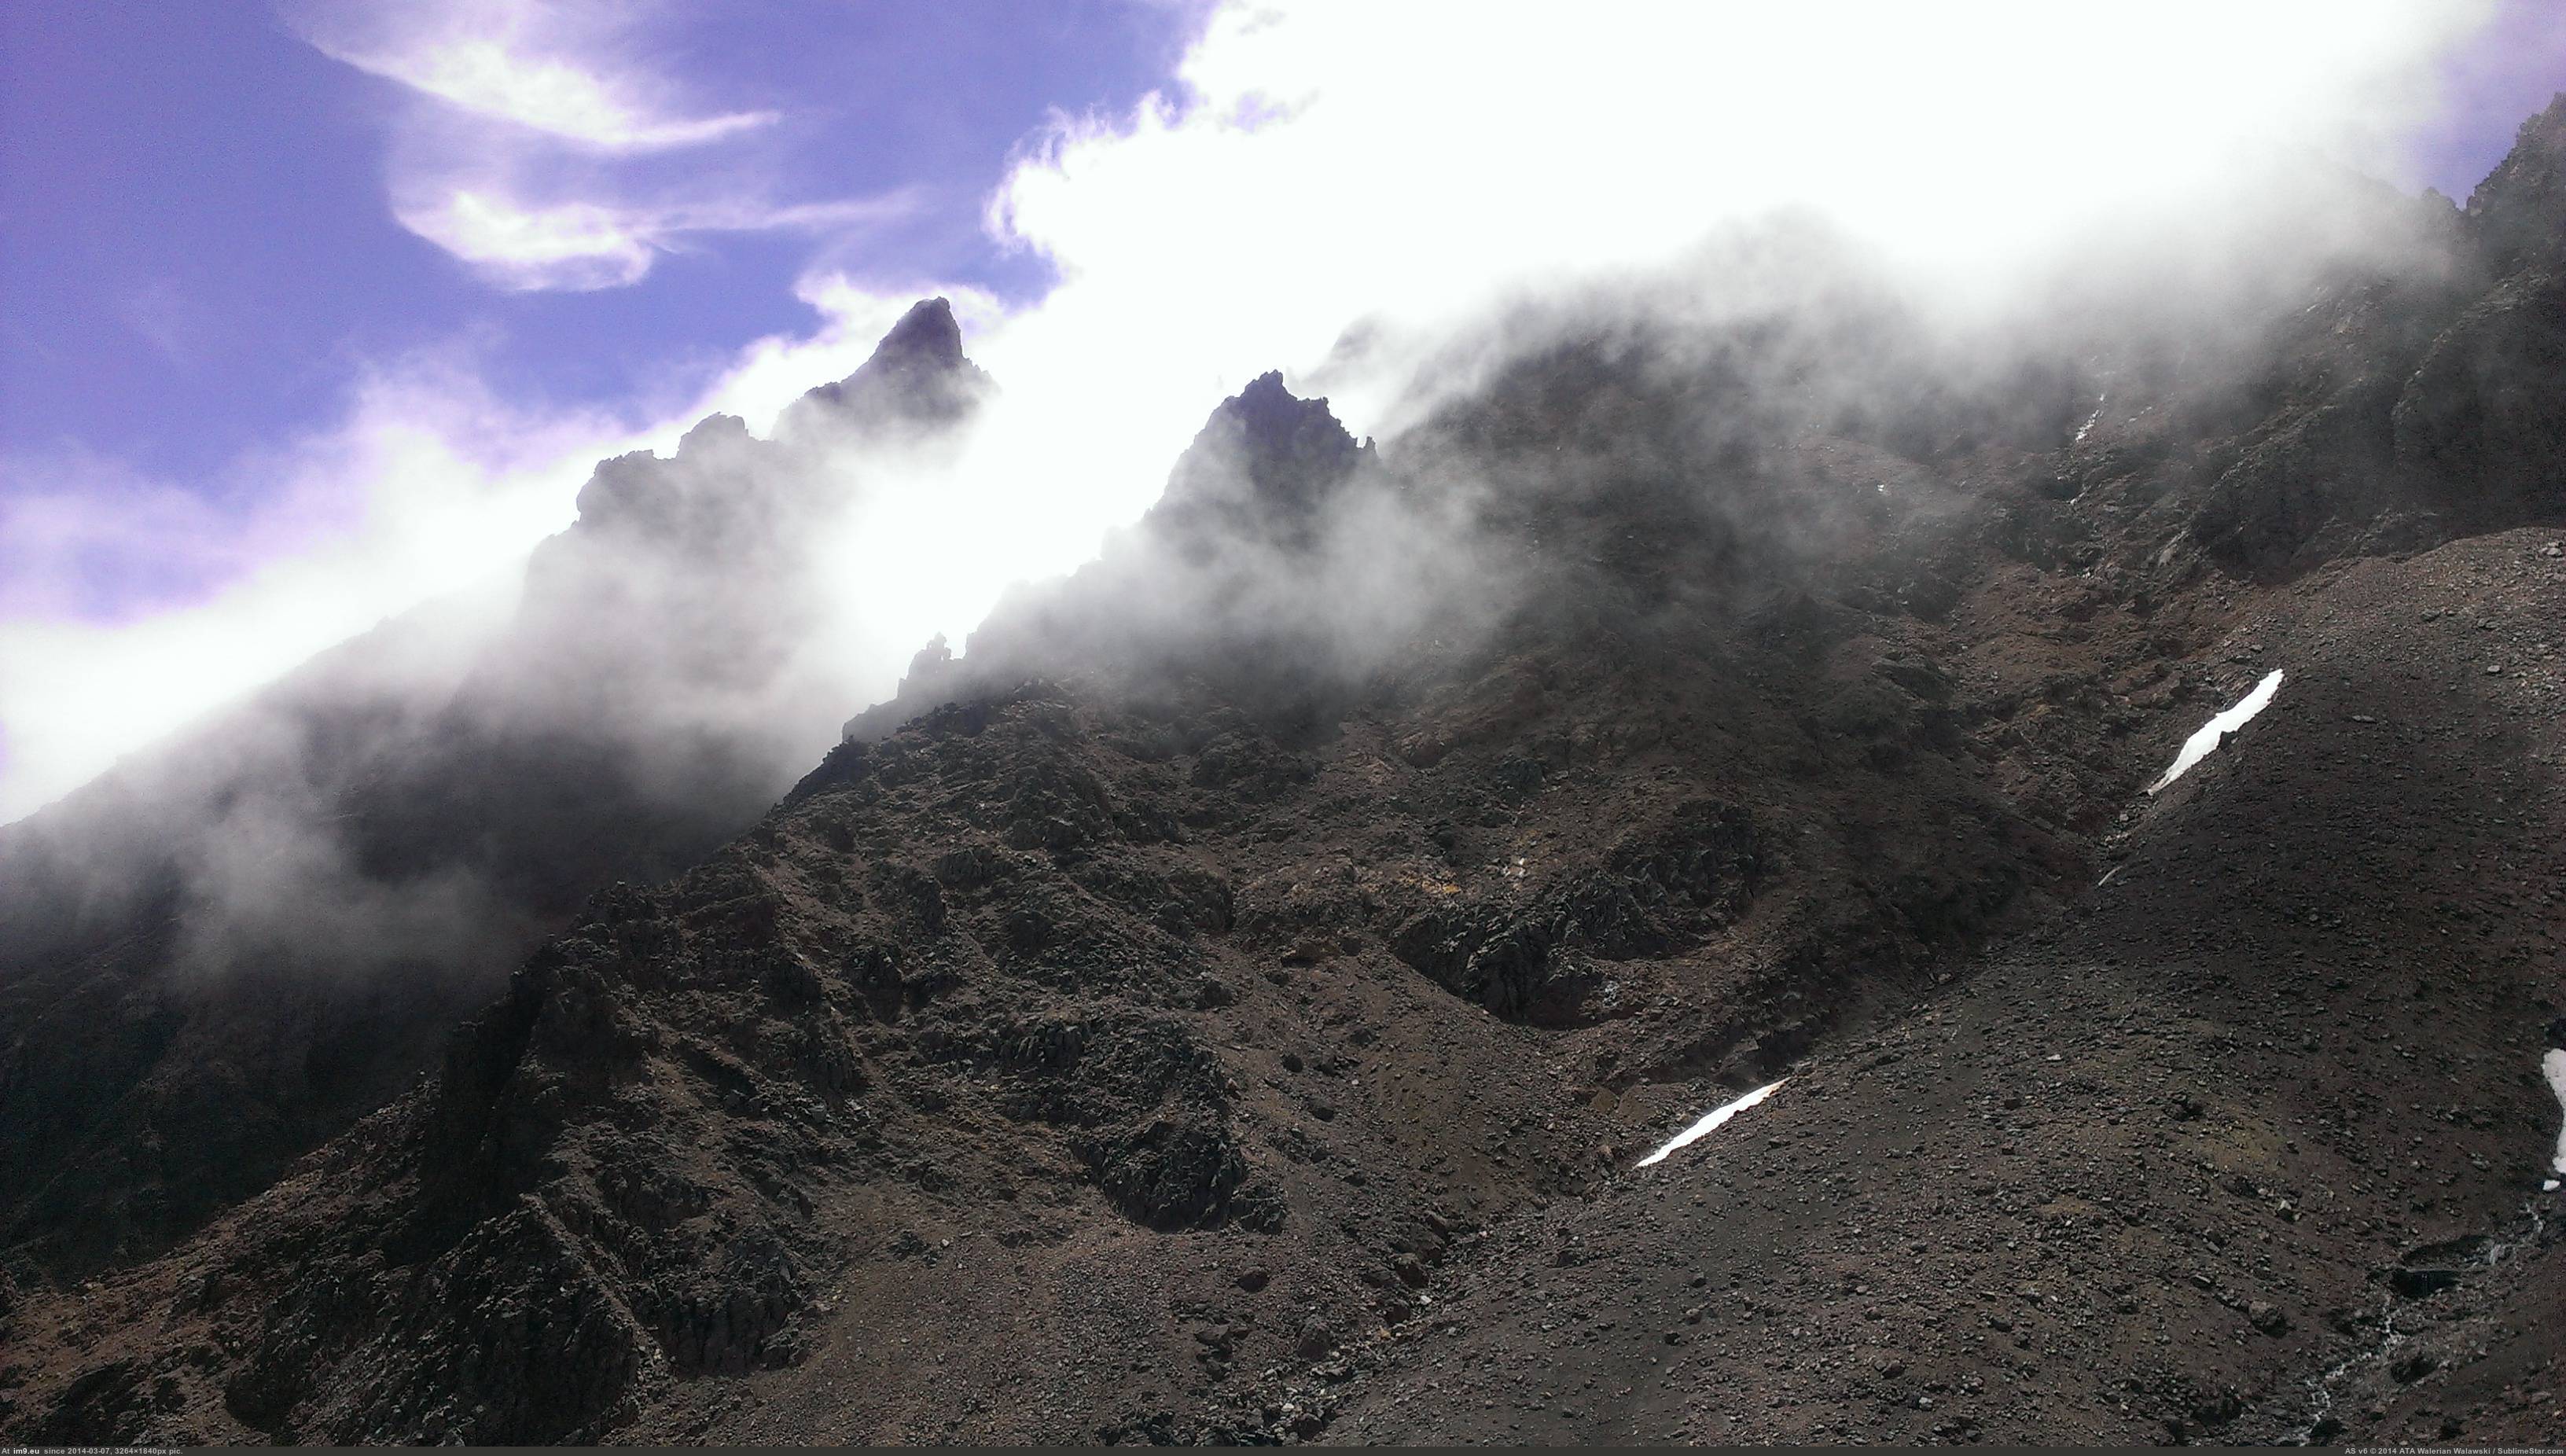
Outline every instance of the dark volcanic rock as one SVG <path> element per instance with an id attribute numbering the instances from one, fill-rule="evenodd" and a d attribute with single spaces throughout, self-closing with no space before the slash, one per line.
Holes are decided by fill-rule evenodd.
<path id="1" fill-rule="evenodd" d="M 2468 309 L 2435 340 L 2397 401 L 2393 415 L 2397 453 L 2406 464 L 2458 482 L 2471 496 L 2493 498 L 2496 510 L 2513 514 L 2566 512 L 2566 401 L 2544 383 L 2566 369 L 2566 275 L 2528 269 L 2509 278 Z"/>
<path id="2" fill-rule="evenodd" d="M 2537 479 L 2563 368 L 2542 330 L 2551 287 L 2507 209 L 2544 206 L 2544 121 L 2471 222 L 2395 200 L 2424 243 L 2274 291 L 2225 352 L 2105 330 L 2074 357 L 1956 371 L 1895 308 L 1850 285 L 1668 340 L 1648 317 L 1530 353 L 1377 453 L 1269 376 L 1219 408 L 1154 512 L 1081 573 L 1021 590 L 955 655 L 940 642 L 763 819 L 664 882 L 597 892 L 447 1044 L 438 1074 L 171 1251 L 74 1294 L 34 1286 L 8 1311 L 7 1434 L 51 1441 L 1667 1441 L 2082 1443 L 2545 1437 L 2556 1421 L 2554 1098 L 2534 1072 L 2553 1005 L 2566 818 L 2555 623 L 2566 618 L 2566 548 Z M 702 510 L 715 551 L 757 557 L 760 530 L 702 499 L 749 441 L 723 425 L 602 487 L 602 507 L 646 536 Z M 2146 789 L 2188 733 L 2277 667 L 2274 704 L 2172 786 Z M 1745 1091 L 1779 1085 L 1729 1124 L 1647 1168 L 1638 1157 Z M 942 360 L 949 319 L 929 309 L 896 355 Z M 91 1045 L 153 1045 L 141 1020 Z"/>
<path id="3" fill-rule="evenodd" d="M 2494 274 L 2500 277 L 2522 269 L 2554 269 L 2566 262 L 2566 93 L 2560 93 L 2543 112 L 2523 121 L 2511 151 L 2468 197 L 2467 215 Z"/>

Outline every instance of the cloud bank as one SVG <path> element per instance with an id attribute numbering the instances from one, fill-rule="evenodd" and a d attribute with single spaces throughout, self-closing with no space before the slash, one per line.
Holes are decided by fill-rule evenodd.
<path id="1" fill-rule="evenodd" d="M 1212 402 L 1278 364 L 1298 390 L 1327 393 L 1356 433 L 1393 434 L 1491 361 L 1491 351 L 1454 345 L 1503 311 L 1539 304 L 1564 321 L 1584 291 L 1651 280 L 1668 317 L 1729 307 L 1755 280 L 1717 273 L 1704 244 L 1779 216 L 1871 258 L 1940 305 L 1985 319 L 2019 308 L 2079 249 L 2181 249 L 2204 286 L 2277 261 L 2237 250 L 2246 229 L 2273 221 L 2272 177 L 2336 163 L 2385 171 L 2408 127 L 2435 108 L 2433 64 L 2482 13 L 2380 3 L 2242 7 L 2182 3 L 2119 6 L 1587 7 L 1571 21 L 1551 7 L 1228 6 L 1215 13 L 1169 89 L 1123 117 L 1066 117 L 1028 143 L 987 206 L 992 237 L 1048 259 L 1060 282 L 1036 304 L 978 322 L 969 348 L 1005 388 L 951 480 L 911 493 L 849 551 L 872 609 L 959 639 L 1008 579 L 1063 572 L 1093 552 L 1100 527 L 1138 515 Z M 2322 236 L 2302 210 L 2288 225 Z"/>
<path id="2" fill-rule="evenodd" d="M 2232 251 L 2274 170 L 2330 161 L 2390 174 L 2403 138 L 2438 107 L 2437 63 L 2485 18 L 2485 7 L 2338 3 L 1641 8 L 1228 5 L 1214 13 L 1169 88 L 1127 115 L 1065 117 L 1027 143 L 989 197 L 992 241 L 1048 260 L 1057 286 L 1012 311 L 967 286 L 893 272 L 816 274 L 801 289 L 822 322 L 808 334 L 747 345 L 709 388 L 649 420 L 525 417 L 461 379 L 361 390 L 343 427 L 255 465 L 309 493 L 237 543 L 265 566 L 205 604 L 119 625 L 33 614 L 0 627 L 0 817 L 20 815 L 143 742 L 415 599 L 497 573 L 563 520 L 590 461 L 641 442 L 665 443 L 708 407 L 742 414 L 758 430 L 800 389 L 851 370 L 900 306 L 929 291 L 954 297 L 971 353 L 1005 390 L 954 460 L 902 488 L 878 488 L 831 549 L 849 624 L 827 647 L 868 657 L 850 677 L 887 690 L 913 645 L 940 630 L 958 641 L 1011 581 L 1069 570 L 1151 502 L 1210 404 L 1276 365 L 1303 392 L 1327 392 L 1356 433 L 1391 434 L 1473 366 L 1452 341 L 1529 302 L 1572 317 L 1581 291 L 1650 281 L 1674 316 L 1743 285 L 1703 271 L 1704 241 L 1781 214 L 1817 222 L 1956 309 L 2000 311 L 2097 240 L 2182 238 L 2209 275 L 2270 261 Z M 636 61 L 634 13 L 508 6 L 386 12 L 351 36 L 343 10 L 295 12 L 322 49 L 399 83 L 414 108 L 397 126 L 389 187 L 404 222 L 506 288 L 592 288 L 634 282 L 687 237 L 728 229 L 795 228 L 841 236 L 898 200 L 794 208 L 754 195 L 637 196 L 605 165 L 640 154 L 711 154 L 768 126 L 769 114 L 697 103 Z M 49 540 L 110 529 L 67 510 Z"/>
<path id="3" fill-rule="evenodd" d="M 600 447 L 621 434 L 608 419 L 589 416 L 535 418 L 508 407 L 452 366 L 418 361 L 362 381 L 338 427 L 240 460 L 221 489 L 180 489 L 94 458 L 8 464 L 17 485 L 0 517 L 8 586 L 0 592 L 0 820 L 15 819 L 92 778 L 120 757 L 232 700 L 331 645 L 427 599 L 487 586 L 534 541 L 568 523 L 572 498 Z M 85 576 L 116 570 L 148 570 L 195 601 L 128 619 L 97 619 L 86 610 Z M 240 501 L 233 510 L 206 504 L 210 497 Z"/>

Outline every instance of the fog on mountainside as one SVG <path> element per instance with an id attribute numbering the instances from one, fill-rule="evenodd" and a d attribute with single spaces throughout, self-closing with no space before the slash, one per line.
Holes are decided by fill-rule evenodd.
<path id="1" fill-rule="evenodd" d="M 2382 578 L 2503 582 L 2466 609 L 2506 645 L 2438 695 L 2432 728 L 2507 775 L 2555 716 L 2466 696 L 2548 660 L 2531 637 L 2566 517 L 2566 97 L 2463 209 L 2315 173 L 2222 216 L 2159 218 L 2046 263 L 2000 295 L 1958 298 L 1809 218 L 1726 232 L 1678 263 L 1512 304 L 1432 337 L 1353 330 L 1300 390 L 1278 371 L 1223 399 L 1139 518 L 1063 578 L 1016 583 L 954 652 L 939 638 L 871 704 L 880 587 L 849 561 L 896 552 L 968 576 L 969 533 L 850 544 L 902 491 L 984 502 L 991 460 L 1022 461 L 1010 382 L 967 362 L 951 309 L 919 303 L 850 379 L 811 391 L 761 439 L 729 415 L 601 466 L 506 611 L 395 621 L 0 837 L 0 1157 L 33 1172 L 5 1207 L 10 1275 L 39 1312 L 11 1434 L 47 1439 L 700 1439 L 744 1400 L 766 1438 L 1301 1439 L 1461 1431 L 1556 1333 L 1503 1306 L 1510 1280 L 1573 1279 L 1590 1241 L 1671 1270 L 1717 1230 L 1631 1178 L 1631 1164 L 1711 1105 L 1793 1070 L 1790 1094 L 1820 1109 L 1898 1118 L 1976 1094 L 1903 1080 L 1941 1051 L 1880 1050 L 1940 987 L 1955 1018 L 2042 1020 L 2045 1068 L 2143 1014 L 2226 1017 L 2206 1061 L 2297 1043 L 2256 1019 L 2331 974 L 2188 942 L 2130 957 L 2174 977 L 2082 1022 L 2108 960 L 2040 960 L 2113 860 L 2184 931 L 2185 896 L 2239 882 L 2224 792 L 2246 792 L 2214 762 L 2150 804 L 2145 783 L 2201 712 L 2261 675 L 2264 637 L 2332 656 L 2290 690 L 2378 686 L 2440 661 L 2384 653 L 2411 625 Z M 2522 1065 L 2404 1109 L 2361 1090 L 2379 1070 L 2164 1093 L 2162 1058 L 1944 1111 L 1969 1138 L 2011 1115 L 2165 1120 L 2187 1138 L 2205 1095 L 2224 1139 L 2128 1151 L 2145 1176 L 2016 1194 L 1993 1152 L 1986 1197 L 2082 1261 L 2066 1282 L 2138 1306 L 2139 1266 L 2073 1232 L 2117 1226 L 2246 1286 L 2227 1238 L 2192 1237 L 2192 1183 L 2244 1188 L 2298 1322 L 2272 1291 L 2181 1315 L 2180 1335 L 2093 1321 L 2041 1332 L 2071 1353 L 2007 1365 L 2090 1438 L 2315 1430 L 2305 1391 L 2359 1366 L 2312 1332 L 2370 1340 L 2359 1258 L 2443 1271 L 2418 1228 L 2511 1216 L 2504 1156 L 2536 1092 L 2514 1039 L 2536 995 L 2528 950 L 2428 950 L 2454 1056 Z M 1600 1337 L 1628 1314 L 1587 1326 L 1579 1390 L 1697 1439 L 2032 1433 L 1962 1374 L 1939 1322 L 1863 1284 L 1918 1277 L 2017 1290 L 1993 1331 L 2047 1321 L 2061 1277 L 2012 1261 L 2013 1224 L 1856 1265 L 1798 1265 L 1710 1313 L 1672 1274 L 1640 1355 Z M 1654 1400 L 1668 1352 L 1721 1319 L 1742 1345 L 1861 1299 L 1864 1327 L 1896 1328 L 1858 1372 L 1828 1368 L 1839 1426 L 1736 1426 Z M 2463 893 L 2437 834 L 2524 861 L 2552 851 L 2446 766 L 2398 759 L 2447 814 L 2373 816 L 2413 862 L 2378 870 L 2378 895 Z M 1469 1411 L 1421 1420 L 1407 1403 L 1439 1290 L 1480 1278 Z M 2347 913 L 2297 882 L 2259 935 L 2352 967 L 2380 938 L 2325 940 Z M 1832 1238 L 1833 1222 L 1754 1203 L 1761 1246 L 1723 1249 L 1727 1282 L 1789 1238 Z M 113 1349 L 97 1357 L 50 1292 L 95 1272 Z M 2267 832 L 2299 854 L 2368 832 L 2351 806 Z M 2362 1151 L 2355 1129 L 2451 1164 L 2433 1192 Z M 1360 441 L 1320 396 L 1329 380 L 1388 401 Z M 1779 1139 L 1738 1205 L 1819 1172 Z M 1042 1300 L 1041 1360 L 999 1316 Z M 1923 1162 L 1930 1121 L 1871 1151 Z M 2328 1022 L 2331 1059 L 2390 1055 Z M 890 1336 L 939 1352 L 915 1367 L 879 1358 Z M 1142 1355 L 1091 1371 L 1095 1331 Z"/>
<path id="2" fill-rule="evenodd" d="M 41 1266 L 81 1267 L 146 1250 L 272 1177 L 285 1160 L 408 1083 L 455 1018 L 487 996 L 526 948 L 615 878 L 656 879 L 684 868 L 755 818 L 832 738 L 860 679 L 832 633 L 826 563 L 813 554 L 887 478 L 924 471 L 988 386 L 962 356 L 950 310 L 938 299 L 911 309 L 863 369 L 796 402 L 765 441 L 724 415 L 704 420 L 666 460 L 643 452 L 603 462 L 581 496 L 579 524 L 538 548 L 512 601 L 437 605 L 391 621 L 45 812 L 0 832 L 0 986 L 11 1028 L 0 1145 L 24 1174 L 5 1203 L 9 1242 Z"/>
<path id="3" fill-rule="evenodd" d="M 1952 592 L 1928 546 L 1972 520 L 1972 478 L 2071 441 L 2096 446 L 2050 496 L 2149 465 L 2195 476 L 2208 506 L 2186 530 L 2236 570 L 2278 569 L 2325 527 L 2273 462 L 2324 461 L 2326 493 L 2384 495 L 2430 442 L 2434 407 L 2402 405 L 2405 445 L 2377 439 L 2386 401 L 2321 409 L 2271 439 L 2239 437 L 2284 389 L 2301 297 L 2361 294 L 2418 351 L 2447 308 L 2537 243 L 2505 214 L 2537 180 L 2485 191 L 2503 251 L 2490 266 L 2461 250 L 2461 217 L 2351 179 L 2307 173 L 2225 219 L 2180 218 L 2054 262 L 2002 298 L 1958 303 L 1813 217 L 1735 228 L 1667 270 L 1521 303 L 1440 342 L 1352 334 L 1320 376 L 1403 383 L 1402 432 L 1364 445 L 1270 372 L 1214 411 L 1154 507 L 1066 582 L 1016 586 L 953 658 L 931 651 L 848 736 L 880 736 L 935 702 L 1079 666 L 1214 688 L 1314 721 L 1375 691 L 1386 663 L 1458 674 L 1505 619 L 1630 629 L 1668 605 L 1631 598 L 1615 564 L 1680 549 L 1706 568 L 1693 587 L 1761 608 L 1786 589 L 1931 610 Z M 873 679 L 868 619 L 884 589 L 848 567 L 847 544 L 897 496 L 986 490 L 987 434 L 1030 426 L 965 358 L 949 308 L 914 308 L 857 376 L 810 392 L 761 440 L 724 415 L 702 421 L 665 460 L 644 453 L 603 462 L 580 498 L 580 525 L 537 551 L 506 623 L 395 621 L 201 731 L 2 836 L 1 939 L 29 1025 L 88 1024 L 58 1046 L 83 1063 L 76 1115 L 12 1120 L 33 1165 L 61 1169 L 146 1124 L 191 1083 L 125 1101 L 243 977 L 316 1009 L 337 1075 L 246 1073 L 254 1097 L 329 1105 L 317 1128 L 397 1087 L 441 1022 L 481 996 L 502 967 L 608 880 L 671 875 L 745 825 L 813 762 Z M 98 1199 L 83 1183 L 163 1185 L 178 1229 L 273 1168 L 255 1158 L 215 1188 L 188 1187 L 188 1167 L 222 1161 L 223 1138 L 185 1138 L 169 1166 L 44 1181 L 29 1208 Z M 1577 522 L 1681 481 L 1680 510 L 1650 506 L 1656 539 L 1589 542 Z M 966 534 L 897 548 L 975 571 Z M 124 980 L 52 1003 L 64 977 L 111 965 Z M 1962 468 L 1911 485 L 1891 459 L 1956 461 Z M 1887 553 L 1896 574 L 1847 581 L 1851 565 Z M 2049 506 L 2006 508 L 2035 537 Z M 94 1257 L 125 1235 L 85 1230 Z M 99 1032 L 103 1006 L 131 1031 Z"/>

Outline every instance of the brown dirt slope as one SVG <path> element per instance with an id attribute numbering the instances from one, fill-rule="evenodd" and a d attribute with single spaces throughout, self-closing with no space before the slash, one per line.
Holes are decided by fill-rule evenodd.
<path id="1" fill-rule="evenodd" d="M 2559 999 L 2560 751 L 2566 751 L 2565 559 L 2554 530 L 2479 537 L 2400 563 L 2366 562 L 2273 601 L 2238 626 L 2235 655 L 2288 673 L 2272 706 L 2137 815 L 2112 877 L 2059 923 L 1998 947 L 1887 1029 L 1806 1058 L 1773 1098 L 1657 1167 L 1619 1172 L 1596 1198 L 1521 1223 L 1474 1257 L 1445 1300 L 1384 1340 L 1383 1368 L 1338 1394 L 1330 1439 L 2141 1442 L 2319 1438 L 2536 1443 L 2558 1430 L 2557 1337 L 2535 1322 L 2557 1283 L 2557 1195 L 2538 1193 L 2559 1112 L 2537 1070 Z M 1634 1145 L 1669 1131 L 1704 1101 L 1633 1129 Z"/>

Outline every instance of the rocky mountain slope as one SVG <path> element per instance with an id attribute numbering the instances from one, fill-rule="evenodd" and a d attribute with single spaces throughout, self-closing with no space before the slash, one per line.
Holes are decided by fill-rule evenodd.
<path id="1" fill-rule="evenodd" d="M 579 498 L 580 520 L 537 552 L 514 609 L 486 628 L 458 607 L 421 609 L 327 654 L 268 691 L 0 835 L 0 1247 L 20 1280 L 70 1278 L 151 1253 L 272 1180 L 291 1160 L 390 1098 L 430 1065 L 454 1024 L 501 988 L 511 966 L 606 883 L 672 875 L 756 821 L 843 717 L 843 687 L 798 654 L 819 595 L 797 536 L 867 487 L 846 457 L 899 448 L 958 420 L 987 383 L 962 358 L 950 311 L 938 300 L 913 310 L 859 372 L 796 403 L 770 443 L 719 415 L 689 433 L 669 460 L 642 453 L 604 462 Z"/>
<path id="2" fill-rule="evenodd" d="M 753 828 L 665 883 L 600 891 L 447 1043 L 437 1072 L 161 1256 L 12 1302 L 0 1395 L 16 1440 L 895 1441 L 2537 1439 L 2558 1428 L 2556 1103 L 2537 1070 L 2557 1017 L 2566 490 L 2561 99 L 2461 214 L 2379 204 L 2416 242 L 2394 262 L 2332 267 L 2200 358 L 2140 335 L 1957 372 L 1896 308 L 1833 294 L 1674 334 L 1643 313 L 1524 355 L 1418 428 L 1369 449 L 1269 376 L 1218 408 L 1151 514 L 1082 573 L 1012 598 L 955 656 L 937 646 Z M 2278 669 L 2272 704 L 2162 793 L 2147 791 L 2192 730 Z M 1768 1099 L 1660 1163 L 1639 1160 L 1710 1108 L 1779 1080 Z"/>

